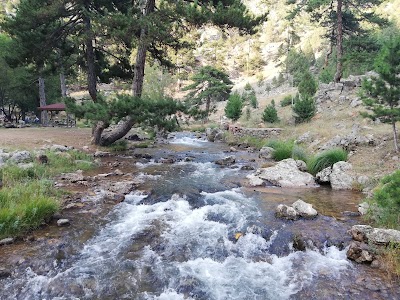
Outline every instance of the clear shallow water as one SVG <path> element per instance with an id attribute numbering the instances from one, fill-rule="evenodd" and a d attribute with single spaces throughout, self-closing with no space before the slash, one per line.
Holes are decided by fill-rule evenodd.
<path id="1" fill-rule="evenodd" d="M 2 299 L 219 299 L 301 299 L 306 292 L 313 290 L 312 299 L 328 299 L 334 295 L 343 282 L 354 281 L 360 271 L 346 259 L 345 250 L 326 244 L 318 250 L 294 251 L 291 247 L 292 233 L 299 228 L 332 229 L 345 231 L 346 227 L 332 219 L 321 217 L 317 220 L 286 223 L 274 218 L 272 208 L 276 206 L 275 201 L 268 202 L 263 193 L 251 192 L 237 184 L 238 178 L 245 177 L 245 173 L 237 169 L 221 168 L 212 162 L 224 156 L 221 152 L 220 145 L 208 143 L 194 138 L 176 136 L 173 145 L 155 154 L 155 160 L 179 149 L 183 143 L 185 148 L 194 144 L 190 149 L 175 155 L 183 157 L 189 152 L 195 161 L 172 164 L 142 163 L 139 167 L 132 162 L 137 170 L 137 175 L 145 182 L 142 187 L 146 192 L 137 191 L 129 195 L 106 216 L 104 223 L 65 264 L 57 264 L 55 260 L 47 272 L 39 274 L 28 268 L 17 277 L 0 281 Z M 354 299 L 349 291 L 342 299 Z M 313 286 L 322 289 L 314 293 Z M 354 294 L 355 299 L 361 296 Z"/>

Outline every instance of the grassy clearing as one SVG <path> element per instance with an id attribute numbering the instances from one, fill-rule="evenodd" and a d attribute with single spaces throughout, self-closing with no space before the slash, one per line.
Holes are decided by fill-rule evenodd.
<path id="1" fill-rule="evenodd" d="M 113 152 L 122 152 L 127 150 L 128 148 L 128 142 L 125 140 L 119 140 L 108 146 L 107 145 L 107 149 Z"/>
<path id="2" fill-rule="evenodd" d="M 48 151 L 44 154 L 48 157 L 48 164 L 42 164 L 38 162 L 32 163 L 30 167 L 22 168 L 16 165 L 10 164 L 5 165 L 0 171 L 0 179 L 3 183 L 3 187 L 0 191 L 0 238 L 19 235 L 36 228 L 47 222 L 51 217 L 59 208 L 59 203 L 58 199 L 60 194 L 54 187 L 51 178 L 58 174 L 65 172 L 70 172 L 79 169 L 87 170 L 93 167 L 92 157 L 87 154 L 77 151 L 72 151 L 61 153 L 57 153 Z"/>

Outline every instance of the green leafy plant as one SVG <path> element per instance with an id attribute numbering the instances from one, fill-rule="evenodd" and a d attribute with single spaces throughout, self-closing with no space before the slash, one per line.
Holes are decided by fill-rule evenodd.
<path id="1" fill-rule="evenodd" d="M 329 167 L 333 166 L 336 162 L 343 161 L 347 161 L 348 153 L 344 150 L 341 148 L 333 148 L 335 149 L 331 149 L 323 151 L 307 161 L 307 167 L 309 172 L 314 175 L 326 168 Z"/>

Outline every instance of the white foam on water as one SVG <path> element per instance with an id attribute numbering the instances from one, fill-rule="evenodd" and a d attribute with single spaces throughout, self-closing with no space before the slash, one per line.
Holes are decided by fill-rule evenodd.
<path id="1" fill-rule="evenodd" d="M 33 295 L 30 299 L 46 299 L 49 287 L 55 282 L 68 282 L 72 282 L 81 286 L 87 299 L 101 296 L 105 288 L 115 280 L 125 280 L 124 284 L 136 290 L 142 276 L 150 269 L 157 280 L 151 278 L 150 283 L 162 282 L 163 286 L 157 287 L 160 292 L 143 292 L 138 295 L 150 299 L 197 299 L 200 292 L 202 299 L 218 300 L 253 299 L 288 299 L 304 287 L 311 285 L 314 276 L 338 277 L 342 271 L 349 267 L 344 250 L 340 251 L 334 247 L 326 248 L 323 254 L 316 251 L 295 252 L 283 257 L 268 254 L 268 250 L 271 242 L 280 232 L 275 232 L 269 241 L 257 234 L 246 233 L 236 241 L 229 238 L 229 234 L 242 228 L 251 219 L 256 219 L 261 215 L 253 201 L 245 196 L 239 188 L 213 193 L 202 193 L 208 204 L 199 208 L 192 208 L 184 196 L 174 195 L 168 201 L 151 204 L 139 204 L 148 196 L 142 193 L 136 193 L 126 196 L 126 201 L 118 206 L 113 215 L 113 220 L 85 245 L 76 261 L 70 268 L 52 277 L 40 276 L 30 273 L 28 282 L 22 291 L 23 295 Z M 143 233 L 149 231 L 160 230 L 160 245 L 159 249 L 146 246 L 138 252 L 132 261 L 123 256 Z M 130 264 L 138 276 L 118 276 L 118 272 L 122 272 L 125 264 Z M 182 285 L 187 287 L 186 295 L 179 289 Z M 64 299 L 70 299 L 73 295 L 66 294 Z M 154 222 L 158 224 L 155 229 Z"/>
<path id="2" fill-rule="evenodd" d="M 170 141 L 169 143 L 172 144 L 176 144 L 187 145 L 195 147 L 200 147 L 205 146 L 203 145 L 209 141 L 202 139 L 191 137 L 185 136 L 183 137 L 177 137 Z"/>
<path id="3" fill-rule="evenodd" d="M 137 162 L 135 164 L 139 169 L 143 169 L 148 167 L 157 165 L 161 165 L 162 164 L 154 161 L 156 160 L 152 159 L 150 161 L 145 163 Z"/>
<path id="4" fill-rule="evenodd" d="M 146 181 L 144 180 L 157 180 L 161 178 L 163 176 L 161 175 L 153 175 L 141 172 L 140 174 L 139 172 L 139 174 L 135 176 L 135 179 Z"/>

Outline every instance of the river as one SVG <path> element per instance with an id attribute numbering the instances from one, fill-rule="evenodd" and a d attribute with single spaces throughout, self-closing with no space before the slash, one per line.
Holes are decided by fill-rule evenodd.
<path id="1" fill-rule="evenodd" d="M 234 168 L 217 166 L 214 161 L 227 156 L 228 145 L 209 142 L 187 133 L 174 135 L 169 143 L 153 149 L 135 149 L 136 154 L 148 152 L 154 157 L 149 161 L 139 160 L 127 155 L 119 157 L 124 170 L 144 182 L 121 203 L 114 206 L 95 203 L 90 213 L 86 210 L 69 212 L 73 225 L 68 228 L 49 227 L 38 231 L 36 240 L 30 243 L 20 242 L 15 245 L 0 248 L 1 262 L 15 265 L 12 277 L 0 280 L 0 299 L 202 299 L 206 300 L 265 299 L 399 299 L 400 292 L 398 284 L 389 280 L 384 273 L 368 266 L 356 264 L 346 259 L 346 246 L 351 239 L 346 232 L 351 225 L 361 222 L 353 213 L 362 195 L 350 192 L 334 192 L 327 188 L 299 189 L 282 189 L 273 187 L 249 188 L 244 177 L 251 172 L 240 169 L 242 165 L 258 167 L 257 155 L 243 151 L 233 153 L 237 160 Z M 281 203 L 290 204 L 300 198 L 314 205 L 320 214 L 315 220 L 284 221 L 274 218 L 274 208 Z M 292 244 L 297 236 L 308 246 L 301 252 Z M 174 158 L 174 163 L 160 163 L 160 158 Z"/>

